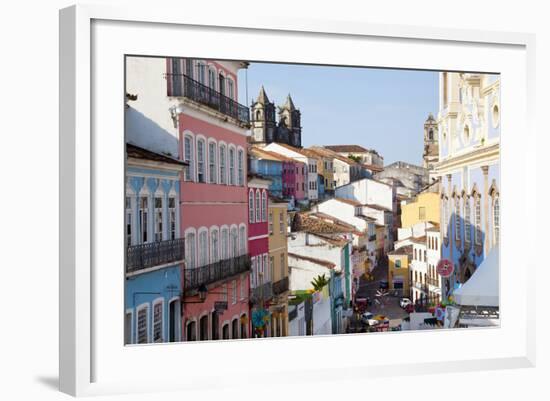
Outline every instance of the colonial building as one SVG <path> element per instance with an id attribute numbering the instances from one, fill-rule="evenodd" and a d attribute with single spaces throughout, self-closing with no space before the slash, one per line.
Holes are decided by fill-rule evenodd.
<path id="1" fill-rule="evenodd" d="M 389 289 L 401 291 L 403 295 L 410 293 L 409 271 L 410 265 L 413 255 L 413 245 L 408 245 L 398 249 L 388 252 L 388 273 Z"/>
<path id="2" fill-rule="evenodd" d="M 437 117 L 439 152 L 439 161 L 435 166 L 435 173 L 440 182 L 442 257 L 450 259 L 454 262 L 455 268 L 453 275 L 444 282 L 443 289 L 446 297 L 468 280 L 477 269 L 483 267 L 483 262 L 490 250 L 499 243 L 500 229 L 500 170 L 499 166 L 500 126 L 500 76 L 488 74 L 441 72 L 440 77 L 439 112 Z"/>
<path id="3" fill-rule="evenodd" d="M 428 170 L 424 167 L 401 161 L 398 161 L 384 167 L 384 170 L 375 174 L 374 177 L 378 180 L 383 181 L 396 187 L 396 193 L 404 196 L 412 197 L 421 192 L 430 184 Z"/>
<path id="4" fill-rule="evenodd" d="M 125 239 L 127 252 L 126 259 L 125 304 L 125 343 L 173 342 L 182 340 L 181 323 L 181 282 L 184 258 L 184 242 L 180 234 L 180 212 L 178 206 L 180 195 L 180 176 L 184 170 L 185 163 L 173 158 L 132 145 L 128 144 L 126 148 L 127 161 L 126 170 Z"/>
<path id="5" fill-rule="evenodd" d="M 306 173 L 307 175 L 307 180 L 305 184 L 306 196 L 308 201 L 318 201 L 318 175 L 317 168 L 318 158 L 310 152 L 306 152 L 302 149 L 297 148 L 283 143 L 277 143 L 273 142 L 266 146 L 264 149 L 293 159 L 298 162 L 303 163 L 307 169 Z"/>
<path id="6" fill-rule="evenodd" d="M 409 228 L 420 222 L 434 222 L 438 224 L 440 223 L 440 199 L 439 194 L 431 192 L 419 193 L 412 201 L 401 201 L 401 228 Z"/>
<path id="7" fill-rule="evenodd" d="M 251 104 L 252 117 L 251 124 L 251 142 L 255 144 L 268 144 L 274 142 L 286 144 L 298 148 L 302 148 L 301 139 L 301 115 L 300 110 L 296 108 L 289 93 L 284 104 L 278 108 L 278 122 L 276 121 L 275 104 L 270 101 L 262 85 L 257 100 Z"/>
<path id="8" fill-rule="evenodd" d="M 384 159 L 376 150 L 372 149 L 367 149 L 361 146 L 357 145 L 330 145 L 324 147 L 337 153 L 346 158 L 351 157 L 361 164 L 371 165 L 379 167 L 383 167 L 384 163 Z"/>
<path id="9" fill-rule="evenodd" d="M 268 337 L 271 332 L 269 304 L 273 296 L 273 267 L 269 261 L 269 238 L 271 226 L 271 220 L 268 224 L 268 216 L 271 218 L 268 208 L 268 191 L 269 181 L 249 174 L 248 181 L 248 249 L 251 260 L 250 291 L 251 316 L 255 317 L 261 315 L 262 319 L 252 319 L 252 336 L 257 337 Z"/>
<path id="10" fill-rule="evenodd" d="M 433 115 L 430 113 L 427 119 L 424 124 L 424 139 L 423 162 L 423 167 L 431 171 L 434 169 L 435 165 L 439 160 L 439 149 L 437 129 L 437 123 Z"/>
<path id="11" fill-rule="evenodd" d="M 288 203 L 270 197 L 268 207 L 269 259 L 269 267 L 272 275 L 273 283 L 272 291 L 273 297 L 269 307 L 271 315 L 271 325 L 272 329 L 271 336 L 289 336 L 288 317 L 289 275 L 287 242 L 288 228 L 288 212 L 287 214 Z"/>

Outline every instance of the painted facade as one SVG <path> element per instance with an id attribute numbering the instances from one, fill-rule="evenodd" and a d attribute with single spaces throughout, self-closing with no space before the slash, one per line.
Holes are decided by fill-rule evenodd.
<path id="1" fill-rule="evenodd" d="M 165 94 L 176 102 L 177 108 L 171 110 L 178 129 L 180 158 L 190 164 L 182 180 L 181 213 L 181 228 L 186 244 L 186 267 L 184 277 L 184 339 L 188 341 L 213 339 L 246 338 L 250 336 L 249 323 L 249 279 L 250 263 L 248 254 L 248 191 L 246 185 L 246 169 L 247 151 L 246 132 L 249 122 L 248 109 L 237 103 L 238 93 L 237 71 L 247 65 L 240 62 L 218 62 L 196 59 L 166 59 Z M 206 299 L 200 299 L 201 293 L 207 287 Z"/>
<path id="2" fill-rule="evenodd" d="M 272 331 L 272 336 L 287 336 L 289 332 L 288 321 L 289 270 L 288 263 L 287 235 L 288 233 L 288 215 L 287 211 L 288 205 L 286 202 L 281 202 L 271 199 L 269 203 L 269 263 L 273 279 L 273 298 L 270 307 Z"/>
<path id="3" fill-rule="evenodd" d="M 252 321 L 252 333 L 254 337 L 267 337 L 271 333 L 269 304 L 273 294 L 273 267 L 269 261 L 269 237 L 270 233 L 268 229 L 271 225 L 269 210 L 268 205 L 268 190 L 269 182 L 270 181 L 249 175 L 248 184 L 248 211 L 249 215 L 248 220 L 248 248 L 251 261 L 250 287 L 251 295 L 251 316 L 257 316 L 261 315 L 262 319 Z"/>
<path id="4" fill-rule="evenodd" d="M 499 164 L 500 146 L 500 79 L 499 75 L 464 73 L 452 73 L 442 72 L 440 76 L 440 104 L 438 116 L 439 153 L 440 161 L 436 164 L 434 174 L 440 179 L 441 219 L 442 257 L 450 259 L 455 263 L 455 270 L 451 278 L 445 280 L 443 286 L 444 296 L 451 295 L 452 291 L 466 281 L 481 264 L 491 249 L 499 243 L 500 229 L 500 169 Z"/>
<path id="5" fill-rule="evenodd" d="M 420 222 L 431 222 L 439 224 L 440 222 L 440 198 L 439 194 L 431 192 L 419 193 L 413 202 L 401 202 L 401 228 L 409 228 Z"/>
<path id="6" fill-rule="evenodd" d="M 125 213 L 125 242 L 127 250 L 125 280 L 125 344 L 161 342 L 173 342 L 182 340 L 181 325 L 181 305 L 182 275 L 184 256 L 184 244 L 180 234 L 180 215 L 177 205 L 180 194 L 180 177 L 184 170 L 184 164 L 177 160 L 133 145 L 127 144 L 127 150 Z"/>
<path id="7" fill-rule="evenodd" d="M 409 266 L 412 259 L 413 251 L 413 245 L 408 245 L 392 251 L 388 253 L 388 274 L 389 290 L 400 290 L 404 294 L 410 294 L 410 284 L 409 280 L 410 276 L 409 270 Z"/>

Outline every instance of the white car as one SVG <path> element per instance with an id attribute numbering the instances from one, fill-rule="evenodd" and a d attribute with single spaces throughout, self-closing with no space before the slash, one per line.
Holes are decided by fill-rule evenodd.
<path id="1" fill-rule="evenodd" d="M 373 320 L 374 315 L 370 312 L 367 311 L 362 314 L 361 319 L 364 323 L 369 323 L 369 325 L 371 324 L 370 321 Z"/>
<path id="2" fill-rule="evenodd" d="M 406 308 L 407 306 L 412 304 L 412 301 L 408 298 L 402 298 L 400 301 L 400 305 L 402 308 Z"/>

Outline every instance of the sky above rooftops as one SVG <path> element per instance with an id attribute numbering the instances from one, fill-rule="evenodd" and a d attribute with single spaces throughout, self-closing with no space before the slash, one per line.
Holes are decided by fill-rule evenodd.
<path id="1" fill-rule="evenodd" d="M 302 145 L 308 147 L 314 145 L 356 144 L 368 148 L 375 148 L 383 157 L 386 165 L 396 161 L 404 161 L 418 165 L 422 165 L 423 137 L 423 125 L 429 113 L 437 114 L 438 104 L 438 72 L 429 71 L 395 70 L 384 69 L 257 63 L 251 63 L 248 69 L 239 71 L 239 102 L 248 106 L 256 98 L 263 84 L 270 100 L 278 106 L 282 105 L 290 92 L 295 106 L 302 112 Z"/>

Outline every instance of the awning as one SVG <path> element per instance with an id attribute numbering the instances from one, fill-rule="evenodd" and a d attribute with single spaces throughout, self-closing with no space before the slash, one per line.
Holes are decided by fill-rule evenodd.
<path id="1" fill-rule="evenodd" d="M 455 302 L 460 305 L 483 306 L 499 306 L 499 249 L 497 245 L 490 252 L 482 263 L 475 271 L 468 281 L 453 292 L 453 297 Z"/>

